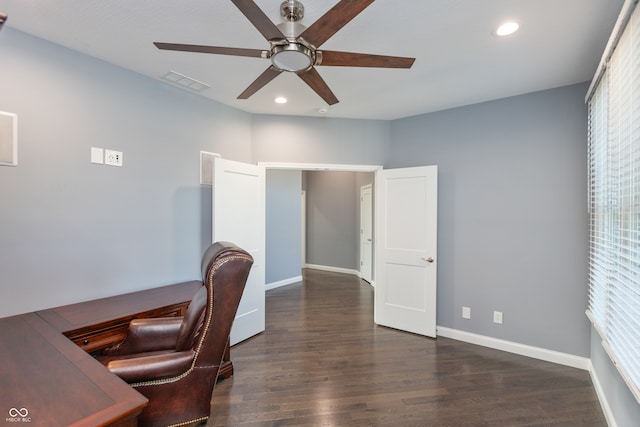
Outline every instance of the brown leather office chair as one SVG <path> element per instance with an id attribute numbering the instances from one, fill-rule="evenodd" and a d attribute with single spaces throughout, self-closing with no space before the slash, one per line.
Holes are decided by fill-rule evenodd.
<path id="1" fill-rule="evenodd" d="M 137 319 L 131 321 L 126 339 L 112 348 L 106 350 L 98 358 L 110 371 L 116 374 L 150 400 L 139 417 L 139 426 L 162 426 L 204 423 L 210 414 L 212 392 L 216 381 L 228 338 L 253 260 L 247 252 L 228 242 L 217 242 L 210 246 L 203 255 L 202 266 L 203 287 L 197 292 L 188 307 L 184 317 L 171 318 Z"/>

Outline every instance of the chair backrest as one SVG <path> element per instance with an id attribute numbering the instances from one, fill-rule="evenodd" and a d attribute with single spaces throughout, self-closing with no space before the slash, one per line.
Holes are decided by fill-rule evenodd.
<path id="1" fill-rule="evenodd" d="M 203 285 L 198 291 L 190 302 L 182 322 L 180 331 L 176 347 L 176 351 L 185 351 L 191 349 L 195 349 L 196 345 L 204 324 L 204 318 L 207 305 L 207 298 L 208 294 L 207 287 Z"/>
<path id="2" fill-rule="evenodd" d="M 217 365 L 221 362 L 226 344 L 253 261 L 252 257 L 245 251 L 232 243 L 226 242 L 216 242 L 207 249 L 203 256 L 202 267 L 203 286 L 196 294 L 190 303 L 182 323 L 176 350 L 183 351 L 192 349 L 196 352 L 194 366 L 203 365 Z"/>

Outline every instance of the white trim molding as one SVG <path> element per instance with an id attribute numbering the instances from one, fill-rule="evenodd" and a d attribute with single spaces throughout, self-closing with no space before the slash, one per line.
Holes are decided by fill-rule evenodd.
<path id="1" fill-rule="evenodd" d="M 614 416 L 613 412 L 609 404 L 606 393 L 605 393 L 600 381 L 599 380 L 597 373 L 590 360 L 589 365 L 589 371 L 590 375 L 594 388 L 602 409 L 604 415 L 607 422 L 608 427 L 617 427 L 617 423 Z"/>
<path id="2" fill-rule="evenodd" d="M 334 164 L 312 163 L 297 163 L 275 162 L 258 162 L 258 165 L 265 167 L 265 169 L 305 170 L 314 171 L 338 171 L 361 172 L 374 172 L 383 168 L 381 165 L 369 165 L 347 164 Z"/>
<path id="3" fill-rule="evenodd" d="M 266 284 L 265 288 L 267 291 L 292 284 L 299 283 L 303 280 L 302 276 L 296 276 L 290 278 Z"/>
<path id="4" fill-rule="evenodd" d="M 350 274 L 359 277 L 359 271 L 354 269 L 350 269 L 330 266 L 317 265 L 313 264 L 305 264 L 304 268 L 316 269 L 319 270 L 338 273 Z"/>
<path id="5" fill-rule="evenodd" d="M 463 331 L 453 329 L 441 326 L 437 326 L 437 335 L 440 336 L 508 352 L 563 365 L 589 371 L 591 368 L 591 360 L 587 358 L 537 347 L 522 344 Z"/>

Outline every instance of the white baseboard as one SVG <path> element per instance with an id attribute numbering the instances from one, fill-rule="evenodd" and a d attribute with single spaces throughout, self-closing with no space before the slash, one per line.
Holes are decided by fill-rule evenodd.
<path id="1" fill-rule="evenodd" d="M 589 358 L 582 357 L 537 347 L 522 344 L 463 331 L 437 326 L 437 335 L 487 347 L 529 357 L 585 370 L 590 370 L 591 362 Z"/>
<path id="2" fill-rule="evenodd" d="M 591 362 L 589 364 L 589 371 L 592 382 L 599 401 L 604 415 L 607 422 L 608 427 L 617 427 L 617 423 L 614 416 L 610 406 L 608 402 L 607 396 L 603 389 L 596 372 Z"/>
<path id="3" fill-rule="evenodd" d="M 301 276 L 298 276 L 286 279 L 275 282 L 269 283 L 264 286 L 267 291 L 273 289 L 292 284 L 301 282 L 303 280 Z"/>
<path id="4" fill-rule="evenodd" d="M 350 269 L 337 267 L 319 265 L 311 264 L 307 264 L 306 263 L 305 268 L 315 269 L 320 270 L 332 272 L 348 274 L 359 276 L 359 271 L 354 269 Z"/>

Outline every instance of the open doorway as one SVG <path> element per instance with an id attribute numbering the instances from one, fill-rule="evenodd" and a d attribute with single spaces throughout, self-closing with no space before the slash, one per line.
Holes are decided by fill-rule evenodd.
<path id="1" fill-rule="evenodd" d="M 330 171 L 303 171 L 303 188 L 306 194 L 307 215 L 306 213 L 307 266 L 312 268 L 361 276 L 363 264 L 363 246 L 361 242 L 362 235 L 361 188 L 365 186 L 369 187 L 369 198 L 371 202 L 371 190 L 373 186 L 374 174 L 370 172 Z M 372 232 L 369 239 L 368 252 L 371 257 Z M 366 265 L 371 269 L 372 263 L 370 258 Z M 371 281 L 370 272 L 367 276 Z"/>
<path id="2" fill-rule="evenodd" d="M 373 196 L 375 173 L 381 166 L 343 165 L 272 164 L 260 163 L 267 169 L 267 289 L 294 283 L 301 278 L 300 266 L 351 274 L 362 277 L 361 216 L 361 189 L 367 185 Z M 364 273 L 372 284 L 374 267 L 372 259 L 369 265 L 371 273 Z M 281 193 L 287 193 L 289 198 L 297 198 L 293 203 L 283 201 Z M 283 182 L 283 176 L 290 181 L 297 181 L 298 188 L 288 187 L 290 183 Z M 291 261 L 288 271 L 283 263 L 287 260 Z M 299 239 L 294 243 L 291 238 L 299 235 Z M 275 263 L 269 262 L 272 257 L 276 258 Z M 373 248 L 373 235 L 369 245 Z"/>
<path id="3" fill-rule="evenodd" d="M 383 170 L 370 173 L 375 194 L 374 225 L 378 241 L 377 248 L 372 267 L 376 281 L 375 323 L 431 337 L 436 337 L 437 195 L 437 165 Z M 331 267 L 335 263 L 340 263 L 353 252 L 353 242 L 359 242 L 354 238 L 349 238 L 344 246 L 351 250 L 340 252 L 343 239 L 339 239 L 348 229 L 359 234 L 359 226 L 341 228 L 342 220 L 332 221 L 327 218 L 336 212 L 340 213 L 344 205 L 351 205 L 351 197 L 342 198 L 339 190 L 355 188 L 359 196 L 361 186 L 356 186 L 353 177 L 359 174 L 344 174 L 345 170 L 340 171 L 345 180 L 337 183 L 332 181 L 337 175 L 326 168 L 306 172 L 306 199 L 306 248 L 307 266 L 320 267 L 324 270 L 350 272 L 343 267 Z M 319 236 L 327 238 L 322 253 L 329 261 L 314 265 L 310 255 L 316 244 L 310 244 L 309 227 L 321 224 Z M 314 193 L 311 183 L 319 177 L 330 179 L 322 196 L 331 201 L 328 206 L 309 203 L 310 195 Z M 301 230 L 300 189 L 295 189 L 293 200 L 298 210 L 294 229 Z M 300 253 L 300 236 L 296 243 L 298 257 Z M 269 253 L 269 239 L 267 230 L 267 256 Z M 357 267 L 352 270 L 359 275 L 358 265 L 353 263 Z M 360 197 L 354 197 L 358 206 Z M 288 233 L 278 233 L 279 237 Z M 352 219 L 356 215 L 348 215 Z"/>

